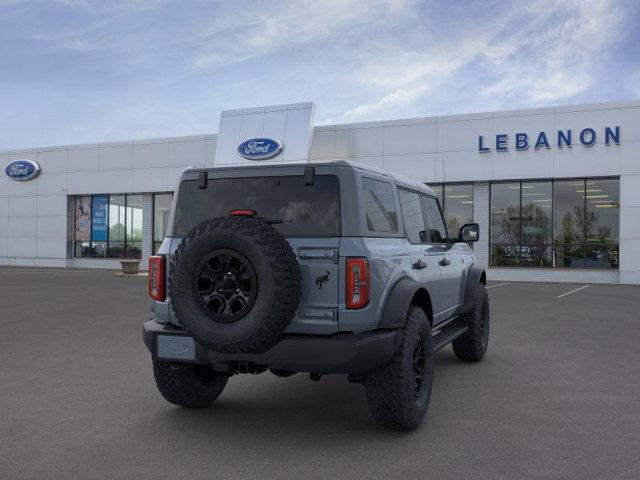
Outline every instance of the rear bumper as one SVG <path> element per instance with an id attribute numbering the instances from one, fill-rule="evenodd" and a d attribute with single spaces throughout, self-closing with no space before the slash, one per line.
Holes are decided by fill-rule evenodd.
<path id="1" fill-rule="evenodd" d="M 184 330 L 168 324 L 161 324 L 154 320 L 150 320 L 144 323 L 143 332 L 144 342 L 155 360 L 177 361 L 204 364 L 223 363 L 245 363 L 298 372 L 337 373 L 361 373 L 372 370 L 389 361 L 395 352 L 400 337 L 397 330 L 383 330 L 360 334 L 342 333 L 324 337 L 301 335 L 283 335 L 278 343 L 263 353 L 220 353 L 209 350 L 196 343 Z"/>

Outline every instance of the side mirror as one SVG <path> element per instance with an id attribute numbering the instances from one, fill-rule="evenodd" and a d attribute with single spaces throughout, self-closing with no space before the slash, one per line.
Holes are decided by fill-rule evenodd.
<path id="1" fill-rule="evenodd" d="M 473 242 L 477 242 L 479 239 L 479 224 L 475 223 L 469 223 L 462 226 L 459 232 L 458 241 L 468 243 Z"/>

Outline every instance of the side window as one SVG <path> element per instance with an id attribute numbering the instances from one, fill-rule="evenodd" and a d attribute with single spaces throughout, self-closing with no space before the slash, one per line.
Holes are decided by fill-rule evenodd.
<path id="1" fill-rule="evenodd" d="M 392 186 L 387 182 L 366 178 L 362 178 L 363 197 L 368 231 L 377 232 L 398 232 L 398 227 L 397 215 Z"/>
<path id="2" fill-rule="evenodd" d="M 405 231 L 409 241 L 413 244 L 423 243 L 425 239 L 425 220 L 422 211 L 420 198 L 418 194 L 411 192 L 399 189 L 399 193 L 400 203 Z"/>
<path id="3" fill-rule="evenodd" d="M 422 205 L 422 210 L 425 218 L 424 219 L 427 226 L 427 235 L 428 241 L 439 243 L 443 242 L 447 239 L 447 235 L 445 226 L 439 206 L 435 198 L 422 195 L 420 197 Z"/>

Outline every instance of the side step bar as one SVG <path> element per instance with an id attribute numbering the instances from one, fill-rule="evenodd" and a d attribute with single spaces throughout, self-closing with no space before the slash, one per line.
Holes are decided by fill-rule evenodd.
<path id="1" fill-rule="evenodd" d="M 465 326 L 461 326 L 454 322 L 447 325 L 441 329 L 434 335 L 432 339 L 434 352 L 436 352 L 443 348 L 449 344 L 454 340 L 465 333 L 469 327 Z"/>

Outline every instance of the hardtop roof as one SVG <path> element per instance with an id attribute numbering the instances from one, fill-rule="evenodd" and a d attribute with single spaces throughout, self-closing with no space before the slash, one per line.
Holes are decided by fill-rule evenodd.
<path id="1" fill-rule="evenodd" d="M 348 160 L 339 160 L 335 161 L 321 162 L 273 163 L 265 164 L 225 165 L 213 166 L 189 167 L 182 173 L 191 172 L 221 170 L 247 170 L 254 169 L 258 170 L 297 167 L 332 166 L 342 168 L 351 168 L 380 175 L 390 177 L 398 186 L 420 191 L 435 197 L 434 191 L 426 184 L 417 181 L 409 177 L 400 174 L 376 167 Z"/>

